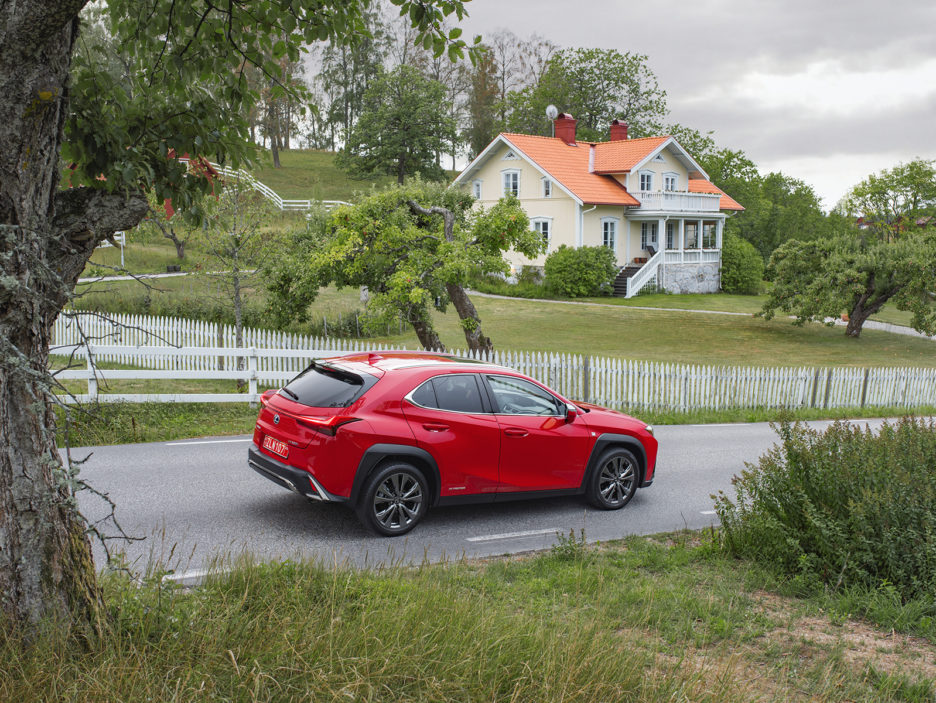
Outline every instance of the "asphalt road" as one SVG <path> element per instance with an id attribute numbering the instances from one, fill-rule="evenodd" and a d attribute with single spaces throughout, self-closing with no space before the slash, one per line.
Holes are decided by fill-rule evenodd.
<path id="1" fill-rule="evenodd" d="M 655 434 L 661 443 L 654 485 L 639 491 L 629 505 L 618 511 L 594 510 L 578 497 L 432 509 L 415 530 L 402 538 L 376 537 L 363 528 L 352 511 L 342 505 L 313 503 L 274 484 L 247 467 L 246 458 L 250 437 L 222 438 L 99 447 L 72 451 L 75 459 L 92 453 L 80 476 L 99 491 L 107 493 L 117 506 L 116 517 L 127 534 L 145 539 L 128 543 L 109 542 L 113 548 L 123 550 L 135 571 L 156 563 L 173 570 L 184 580 L 194 579 L 218 558 L 227 559 L 244 554 L 257 561 L 299 557 L 372 566 L 513 553 L 546 548 L 555 543 L 558 535 L 584 529 L 588 542 L 688 528 L 704 528 L 716 523 L 711 495 L 722 489 L 730 494 L 731 478 L 775 443 L 778 438 L 767 423 L 717 425 L 659 426 Z M 96 521 L 110 512 L 104 502 L 85 491 L 78 496 L 81 509 L 89 520 Z M 97 563 L 104 565 L 103 551 L 96 545 Z M 829 423 L 816 421 L 812 426 L 823 427 Z"/>

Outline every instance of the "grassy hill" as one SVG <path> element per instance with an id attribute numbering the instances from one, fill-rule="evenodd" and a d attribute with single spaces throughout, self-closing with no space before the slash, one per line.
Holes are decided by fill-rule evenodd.
<path id="1" fill-rule="evenodd" d="M 252 169 L 253 175 L 286 199 L 294 199 L 351 200 L 355 192 L 367 191 L 374 185 L 381 187 L 396 182 L 393 177 L 387 176 L 365 179 L 353 179 L 334 164 L 335 156 L 333 152 L 314 150 L 289 150 L 280 152 L 281 169 L 273 168 L 271 156 L 267 153 L 264 159 Z"/>

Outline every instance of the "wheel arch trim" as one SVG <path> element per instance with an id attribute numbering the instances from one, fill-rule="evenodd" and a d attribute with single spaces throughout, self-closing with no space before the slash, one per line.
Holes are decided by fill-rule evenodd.
<path id="1" fill-rule="evenodd" d="M 580 491 L 584 492 L 593 473 L 597 468 L 600 457 L 610 448 L 621 447 L 634 453 L 638 463 L 639 476 L 638 487 L 644 487 L 647 469 L 647 455 L 642 443 L 635 436 L 611 433 L 603 433 L 597 439 L 590 454 L 583 477 Z"/>
<path id="2" fill-rule="evenodd" d="M 379 465 L 388 459 L 398 459 L 416 464 L 416 468 L 424 468 L 431 496 L 427 506 L 435 505 L 440 494 L 441 480 L 437 463 L 429 452 L 419 447 L 386 443 L 374 444 L 366 450 L 360 461 L 355 474 L 349 499 L 349 504 L 356 505 L 366 481 Z"/>

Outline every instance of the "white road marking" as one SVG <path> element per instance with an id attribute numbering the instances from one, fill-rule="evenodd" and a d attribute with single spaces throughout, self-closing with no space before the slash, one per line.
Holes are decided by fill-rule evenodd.
<path id="1" fill-rule="evenodd" d="M 705 515 L 713 515 L 717 514 L 715 510 L 708 510 L 706 511 L 700 511 L 700 514 Z"/>
<path id="2" fill-rule="evenodd" d="M 686 425 L 692 427 L 699 427 L 703 428 L 716 427 L 730 427 L 747 426 L 756 423 L 712 423 L 708 424 L 698 424 Z M 663 425 L 657 425 L 659 427 Z"/>
<path id="3" fill-rule="evenodd" d="M 559 532 L 558 528 L 546 528 L 548 529 L 519 531 L 517 532 L 478 536 L 466 538 L 466 541 L 475 542 L 491 541 L 550 534 L 555 534 Z"/>
<path id="4" fill-rule="evenodd" d="M 221 569 L 195 569 L 180 573 L 165 574 L 162 578 L 163 581 L 179 582 L 189 579 L 201 579 L 210 574 L 215 574 L 219 575 L 227 573 L 232 569 L 226 568 Z"/>
<path id="5" fill-rule="evenodd" d="M 177 442 L 168 442 L 164 444 L 167 446 L 181 446 L 203 444 L 230 443 L 251 442 L 253 438 L 248 438 L 244 439 L 211 440 L 200 440 Z"/>

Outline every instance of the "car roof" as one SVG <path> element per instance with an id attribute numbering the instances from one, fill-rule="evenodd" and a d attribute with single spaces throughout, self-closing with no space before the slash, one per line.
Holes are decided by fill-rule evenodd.
<path id="1" fill-rule="evenodd" d="M 503 372 L 510 370 L 505 367 L 483 361 L 443 353 L 419 351 L 382 351 L 378 352 L 359 352 L 321 359 L 324 364 L 341 366 L 350 370 L 373 374 L 377 370 L 383 372 L 430 367 L 477 372 L 486 370 Z"/>

